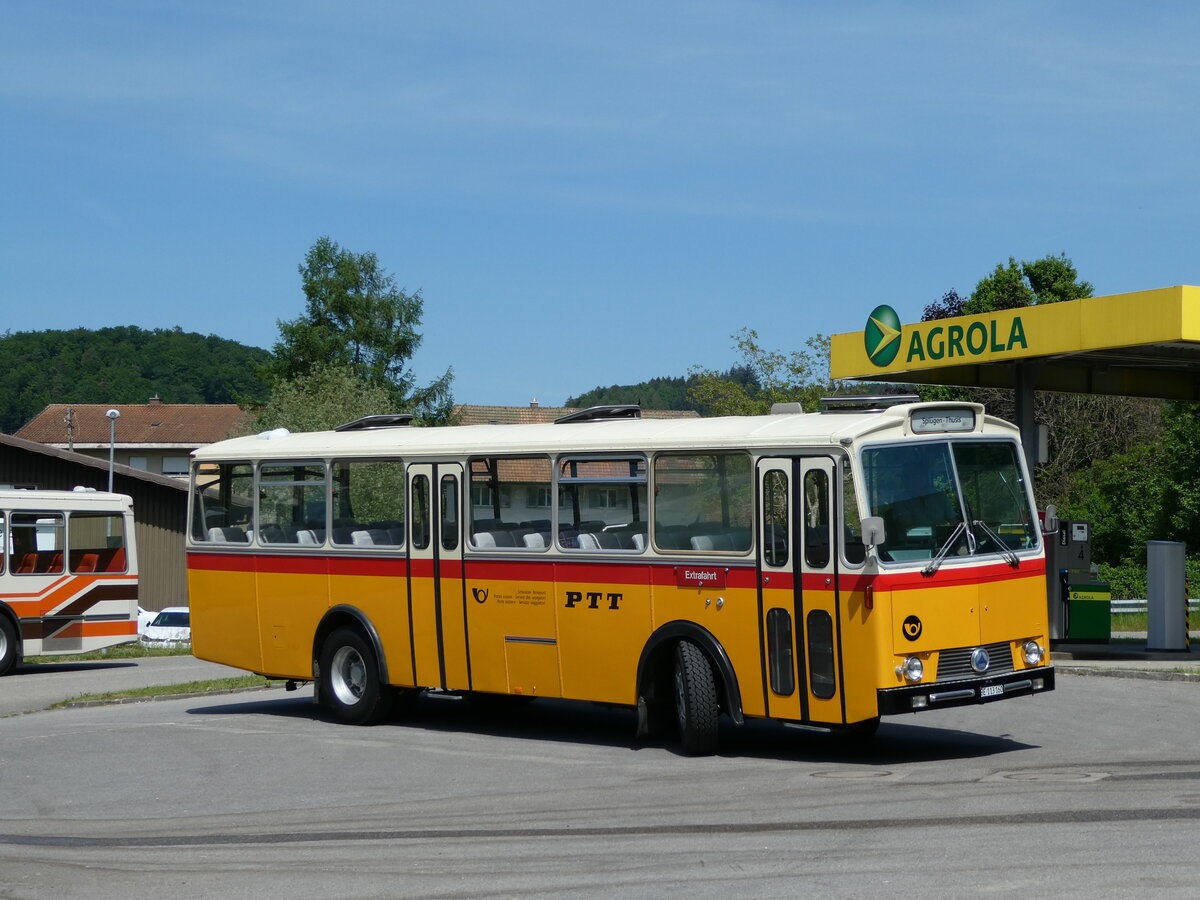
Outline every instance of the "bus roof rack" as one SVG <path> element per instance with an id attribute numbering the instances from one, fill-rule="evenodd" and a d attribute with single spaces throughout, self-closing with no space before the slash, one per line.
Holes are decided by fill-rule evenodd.
<path id="1" fill-rule="evenodd" d="M 640 405 L 602 405 L 594 406 L 561 416 L 553 420 L 555 424 L 561 424 L 591 421 L 599 421 L 619 419 L 639 419 L 643 416 Z"/>
<path id="2" fill-rule="evenodd" d="M 413 414 L 403 413 L 401 414 L 386 414 L 368 415 L 336 427 L 333 431 L 338 432 L 381 429 L 386 428 L 410 426 L 414 418 Z"/>
<path id="3" fill-rule="evenodd" d="M 842 411 L 855 412 L 880 411 L 896 405 L 918 402 L 920 398 L 914 394 L 893 394 L 889 395 L 852 395 L 824 397 L 820 399 L 821 410 L 828 412 L 837 412 Z"/>

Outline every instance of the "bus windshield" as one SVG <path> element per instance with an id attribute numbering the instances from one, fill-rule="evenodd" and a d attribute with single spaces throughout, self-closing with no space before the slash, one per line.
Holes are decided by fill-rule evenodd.
<path id="1" fill-rule="evenodd" d="M 887 538 L 878 550 L 883 561 L 931 560 L 975 554 L 999 554 L 1015 561 L 1015 551 L 1035 548 L 1037 535 L 1015 444 L 1005 441 L 958 441 L 885 446 L 864 449 L 862 458 L 867 499 L 871 514 L 883 517 Z"/>

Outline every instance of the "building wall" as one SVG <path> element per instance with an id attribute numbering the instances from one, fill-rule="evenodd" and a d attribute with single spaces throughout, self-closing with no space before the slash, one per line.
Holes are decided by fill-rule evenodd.
<path id="1" fill-rule="evenodd" d="M 191 450 L 196 448 L 163 450 L 149 449 L 124 449 L 117 447 L 114 453 L 114 460 L 117 465 L 125 465 L 155 474 L 165 474 L 171 477 L 187 478 L 187 466 Z M 108 449 L 94 449 L 90 447 L 74 451 L 108 465 Z"/>
<path id="2" fill-rule="evenodd" d="M 184 545 L 187 495 L 186 482 L 180 481 L 178 487 L 140 478 L 122 467 L 114 470 L 114 491 L 130 495 L 133 499 L 139 566 L 139 604 L 148 609 L 187 604 L 186 561 Z M 37 486 L 42 489 L 68 490 L 80 485 L 107 491 L 108 477 L 107 463 L 102 467 L 53 455 L 47 455 L 0 443 L 0 483 Z"/>

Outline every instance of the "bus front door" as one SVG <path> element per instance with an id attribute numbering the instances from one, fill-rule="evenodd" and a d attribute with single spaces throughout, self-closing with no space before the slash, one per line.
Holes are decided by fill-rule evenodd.
<path id="1" fill-rule="evenodd" d="M 410 464 L 408 471 L 410 526 L 409 599 L 414 683 L 418 686 L 458 690 L 470 688 L 462 551 L 462 466 L 456 463 Z"/>
<path id="2" fill-rule="evenodd" d="M 764 692 L 766 715 L 782 719 L 837 724 L 845 722 L 841 695 L 839 610 L 833 520 L 833 460 L 827 457 L 763 459 L 758 470 L 760 529 L 759 563 L 763 618 Z"/>

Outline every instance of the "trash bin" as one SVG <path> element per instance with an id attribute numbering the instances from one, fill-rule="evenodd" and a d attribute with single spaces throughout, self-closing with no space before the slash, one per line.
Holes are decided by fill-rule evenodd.
<path id="1" fill-rule="evenodd" d="M 1188 651 L 1186 562 L 1186 545 L 1180 542 L 1148 541 L 1147 546 L 1147 584 L 1148 618 L 1147 649 L 1158 651 Z"/>

